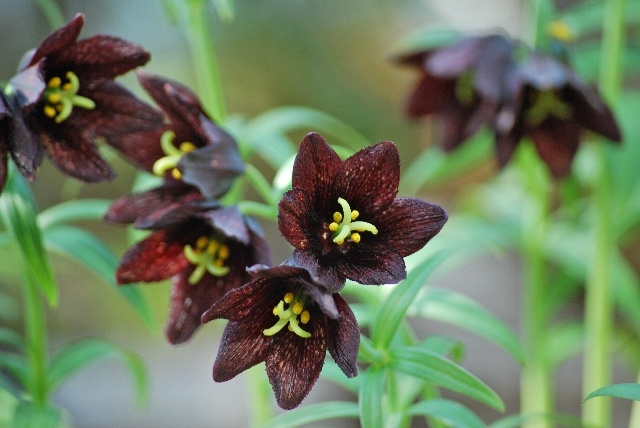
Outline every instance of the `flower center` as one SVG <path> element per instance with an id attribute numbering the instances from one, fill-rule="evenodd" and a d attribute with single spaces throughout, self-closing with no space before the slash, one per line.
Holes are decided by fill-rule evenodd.
<path id="1" fill-rule="evenodd" d="M 352 242 L 359 243 L 361 239 L 360 232 L 369 232 L 375 235 L 379 232 L 376 227 L 370 223 L 362 221 L 355 221 L 359 216 L 359 212 L 356 210 L 352 210 L 346 200 L 342 198 L 338 198 L 338 202 L 341 206 L 344 213 L 336 212 L 333 215 L 333 222 L 329 225 L 329 229 L 333 234 L 333 242 L 341 246 L 347 238 Z"/>
<path id="2" fill-rule="evenodd" d="M 95 102 L 88 98 L 77 94 L 80 88 L 80 84 L 79 79 L 75 73 L 68 71 L 65 76 L 68 80 L 64 85 L 60 77 L 51 78 L 43 94 L 43 99 L 45 104 L 43 110 L 45 115 L 50 118 L 54 119 L 56 123 L 60 123 L 69 118 L 72 112 L 74 106 L 90 110 L 95 109 Z"/>
<path id="3" fill-rule="evenodd" d="M 533 95 L 533 100 L 532 105 L 526 113 L 525 119 L 530 126 L 538 126 L 549 116 L 555 116 L 561 119 L 568 119 L 571 114 L 571 109 L 569 105 L 564 102 L 557 96 L 557 92 L 551 89 L 535 92 Z"/>
<path id="4" fill-rule="evenodd" d="M 162 134 L 160 143 L 162 149 L 166 156 L 159 159 L 153 164 L 153 173 L 159 176 L 163 176 L 167 171 L 171 170 L 172 178 L 179 179 L 183 176 L 177 167 L 178 162 L 185 154 L 198 148 L 191 142 L 182 142 L 177 149 L 172 142 L 175 137 L 175 132 L 168 130 Z"/>
<path id="5" fill-rule="evenodd" d="M 460 103 L 466 106 L 470 106 L 474 101 L 475 97 L 474 92 L 474 75 L 472 71 L 468 71 L 461 74 L 458 78 L 455 83 L 455 93 L 456 97 Z"/>
<path id="6" fill-rule="evenodd" d="M 196 285 L 208 271 L 211 275 L 220 277 L 228 274 L 229 268 L 223 264 L 228 259 L 230 251 L 227 245 L 215 237 L 208 237 L 203 235 L 198 238 L 196 242 L 195 249 L 189 245 L 184 246 L 184 254 L 188 261 L 197 266 L 188 279 L 189 284 Z"/>
<path id="7" fill-rule="evenodd" d="M 305 298 L 296 296 L 289 291 L 273 310 L 273 314 L 279 318 L 275 325 L 267 329 L 263 330 L 263 334 L 267 336 L 273 336 L 281 330 L 288 324 L 288 329 L 303 338 L 308 338 L 312 335 L 300 327 L 299 322 L 306 325 L 310 319 L 310 315 L 308 311 L 304 309 Z M 298 322 L 298 315 L 301 317 Z"/>

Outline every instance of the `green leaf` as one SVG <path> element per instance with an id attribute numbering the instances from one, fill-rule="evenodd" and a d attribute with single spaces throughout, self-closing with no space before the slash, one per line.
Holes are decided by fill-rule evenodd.
<path id="1" fill-rule="evenodd" d="M 386 349 L 389 345 L 405 316 L 406 311 L 413 301 L 415 297 L 423 286 L 426 280 L 437 267 L 445 260 L 449 253 L 443 252 L 431 257 L 413 269 L 406 279 L 396 286 L 378 310 L 372 330 L 371 338 L 374 347 L 380 349 Z"/>
<path id="2" fill-rule="evenodd" d="M 408 311 L 408 315 L 418 315 L 426 318 L 433 319 L 451 324 L 484 337 L 499 345 L 508 352 L 519 362 L 523 364 L 526 358 L 524 349 L 515 333 L 503 322 L 486 309 L 468 297 L 456 292 L 442 289 L 427 289 L 414 303 Z"/>
<path id="3" fill-rule="evenodd" d="M 14 415 L 18 404 L 18 400 L 14 394 L 10 391 L 0 386 L 0 428 L 9 428 Z"/>
<path id="4" fill-rule="evenodd" d="M 504 404 L 498 395 L 482 381 L 455 363 L 433 352 L 424 349 L 413 347 L 402 346 L 389 349 L 389 367 L 402 373 L 425 380 L 437 385 L 468 396 L 500 411 L 504 411 Z"/>
<path id="5" fill-rule="evenodd" d="M 584 428 L 580 419 L 576 417 L 557 413 L 542 415 L 513 415 L 505 417 L 489 425 L 489 428 L 520 428 L 527 422 L 532 422 L 545 421 L 553 424 L 554 427 L 580 428 Z"/>
<path id="6" fill-rule="evenodd" d="M 578 322 L 570 322 L 559 326 L 555 326 L 547 332 L 545 348 L 544 353 L 549 361 L 549 365 L 554 369 L 570 358 L 579 354 L 582 349 L 584 338 L 584 329 L 582 324 Z"/>
<path id="7" fill-rule="evenodd" d="M 305 424 L 331 419 L 346 418 L 359 418 L 358 404 L 350 402 L 343 402 L 335 401 L 333 402 L 327 402 L 298 408 L 279 415 L 275 417 L 262 426 L 262 428 L 294 428 L 299 427 Z"/>
<path id="8" fill-rule="evenodd" d="M 623 398 L 633 400 L 640 401 L 640 384 L 634 383 L 628 383 L 626 384 L 616 384 L 604 387 L 601 388 L 589 394 L 583 401 L 583 403 L 592 398 L 605 396 L 610 397 Z"/>
<path id="9" fill-rule="evenodd" d="M 8 373 L 16 379 L 26 390 L 29 380 L 29 375 L 26 361 L 23 356 L 17 354 L 6 352 L 0 352 L 0 369 Z"/>
<path id="10" fill-rule="evenodd" d="M 16 332 L 8 328 L 0 327 L 0 344 L 4 347 L 8 346 L 12 348 L 17 351 L 22 351 L 24 348 L 24 342 L 22 336 Z"/>
<path id="11" fill-rule="evenodd" d="M 333 360 L 326 360 L 321 373 L 321 377 L 326 380 L 328 380 L 350 392 L 357 394 L 361 383 L 361 377 L 359 376 L 348 378 Z"/>
<path id="12" fill-rule="evenodd" d="M 30 190 L 23 177 L 12 167 L 0 200 L 0 217 L 5 227 L 11 234 L 18 244 L 26 265 L 32 270 L 38 287 L 43 293 L 51 306 L 56 306 L 58 299 L 58 290 L 42 241 L 40 230 L 37 224 L 35 204 Z"/>
<path id="13" fill-rule="evenodd" d="M 71 226 L 52 226 L 44 231 L 44 239 L 49 250 L 62 254 L 83 264 L 122 294 L 137 311 L 150 329 L 156 328 L 156 323 L 153 314 L 144 296 L 135 285 L 119 286 L 115 283 L 115 272 L 119 262 L 115 254 L 96 237 L 81 229 Z"/>
<path id="14" fill-rule="evenodd" d="M 360 416 L 361 428 L 383 428 L 382 398 L 384 391 L 385 371 L 382 367 L 372 366 L 359 376 L 363 377 L 360 387 L 358 404 Z"/>
<path id="15" fill-rule="evenodd" d="M 53 390 L 61 383 L 84 367 L 97 361 L 97 360 L 114 357 L 120 359 L 129 370 L 132 377 L 135 382 L 138 403 L 142 404 L 146 401 L 148 385 L 147 373 L 142 360 L 135 354 L 118 346 L 102 340 L 96 339 L 85 339 L 66 346 L 57 353 L 52 359 L 49 365 L 48 376 L 49 389 Z"/>
<path id="16" fill-rule="evenodd" d="M 486 427 L 486 424 L 468 408 L 454 401 L 443 399 L 436 399 L 432 400 L 424 401 L 415 404 L 409 409 L 408 413 L 413 416 L 417 416 L 422 415 L 435 417 L 450 425 L 455 427 L 476 428 L 481 428 Z"/>
<path id="17" fill-rule="evenodd" d="M 213 5 L 216 9 L 219 16 L 222 21 L 233 21 L 234 17 L 234 7 L 233 0 L 212 0 Z"/>
<path id="18" fill-rule="evenodd" d="M 416 346 L 443 356 L 451 355 L 452 359 L 456 362 L 461 362 L 464 356 L 465 348 L 462 343 L 446 337 L 434 335 L 435 336 L 429 336 L 419 343 Z"/>
<path id="19" fill-rule="evenodd" d="M 57 428 L 62 426 L 62 416 L 59 410 L 51 406 L 43 407 L 33 402 L 23 401 L 18 404 L 12 422 L 12 428 L 31 428 L 38 427 Z"/>
<path id="20" fill-rule="evenodd" d="M 38 216 L 38 223 L 41 229 L 45 229 L 51 226 L 81 220 L 101 220 L 111 201 L 104 199 L 84 199 L 80 200 L 73 200 L 60 203 L 49 208 L 41 212 Z"/>

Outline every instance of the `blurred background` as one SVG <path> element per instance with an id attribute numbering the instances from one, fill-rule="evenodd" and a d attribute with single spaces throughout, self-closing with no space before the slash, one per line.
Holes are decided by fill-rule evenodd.
<path id="1" fill-rule="evenodd" d="M 394 65 L 392 58 L 408 35 L 426 28 L 446 28 L 481 33 L 496 31 L 527 40 L 527 12 L 521 1 L 511 0 L 322 0 L 236 0 L 235 20 L 222 23 L 210 4 L 213 33 L 229 114 L 249 119 L 271 108 L 289 105 L 309 106 L 328 113 L 359 130 L 372 143 L 385 140 L 396 141 L 405 164 L 431 141 L 430 121 L 412 122 L 402 115 L 403 104 L 417 77 L 415 71 Z M 244 375 L 224 384 L 214 384 L 210 374 L 224 322 L 207 323 L 186 345 L 173 347 L 164 340 L 163 330 L 169 295 L 169 282 L 141 286 L 155 311 L 158 327 L 150 331 L 122 297 L 80 265 L 52 256 L 61 291 L 59 307 L 48 314 L 53 349 L 81 337 L 99 337 L 118 343 L 143 357 L 150 373 L 150 395 L 147 407 L 136 408 L 131 378 L 118 362 L 103 361 L 80 372 L 59 390 L 54 401 L 68 410 L 70 419 L 76 427 L 244 427 L 249 423 L 247 383 Z M 111 34 L 142 44 L 153 56 L 145 70 L 175 79 L 197 90 L 183 31 L 172 23 L 161 2 L 153 0 L 60 0 L 67 21 L 80 11 L 86 15 L 86 24 L 80 38 L 100 33 Z M 455 270 L 432 280 L 440 286 L 458 290 L 475 299 L 517 331 L 519 315 L 519 261 L 514 254 L 478 257 Z M 479 337 L 435 323 L 415 326 L 421 334 L 445 333 L 466 345 L 464 366 L 491 386 L 506 401 L 508 414 L 518 412 L 519 365 L 504 351 Z M 0 37 L 1 43 L 0 82 L 12 76 L 23 53 L 34 47 L 50 32 L 50 27 L 34 0 L 0 0 Z M 40 210 L 70 198 L 113 198 L 130 193 L 136 170 L 107 152 L 119 177 L 110 184 L 86 185 L 66 178 L 45 161 L 32 187 Z M 496 171 L 492 160 L 452 182 L 431 188 L 422 197 L 455 213 L 455 200 L 466 184 L 488 178 Z M 580 361 L 572 361 L 559 372 L 557 390 L 560 411 L 579 413 Z M 126 228 L 87 221 L 83 226 L 97 234 L 119 255 L 132 243 Z M 349 394 L 322 380 L 303 404 L 337 398 L 349 399 Z M 263 223 L 275 252 L 276 264 L 286 258 L 290 250 L 274 224 Z M 0 275 L 0 288 L 17 299 L 15 275 Z M 501 415 L 476 403 L 465 402 L 489 422 Z M 121 80 L 138 95 L 144 96 L 132 75 Z M 311 129 L 306 129 L 293 136 L 297 142 Z M 0 272 L 11 271 L 9 263 L 1 262 Z M 15 313 L 16 329 L 20 326 L 20 313 Z M 274 173 L 266 168 L 265 173 L 271 179 Z"/>

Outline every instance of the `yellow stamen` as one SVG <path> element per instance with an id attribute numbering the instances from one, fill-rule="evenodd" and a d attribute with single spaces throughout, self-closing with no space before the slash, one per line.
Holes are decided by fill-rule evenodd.
<path id="1" fill-rule="evenodd" d="M 338 198 L 338 202 L 341 206 L 343 210 L 343 214 L 336 212 L 332 217 L 337 221 L 329 224 L 329 229 L 333 234 L 333 242 L 339 245 L 343 245 L 346 239 L 349 238 L 351 242 L 358 243 L 361 241 L 361 236 L 358 232 L 369 232 L 375 235 L 379 232 L 376 227 L 370 223 L 362 221 L 355 221 L 361 214 L 356 210 L 352 210 L 346 200 L 342 198 Z M 339 216 L 340 220 L 336 220 Z"/>
<path id="2" fill-rule="evenodd" d="M 228 259 L 230 251 L 228 246 L 226 245 L 222 245 L 218 251 L 218 257 L 223 260 L 224 260 Z"/>
<path id="3" fill-rule="evenodd" d="M 78 107 L 90 110 L 94 109 L 96 105 L 94 101 L 78 94 L 80 87 L 79 77 L 70 71 L 64 75 L 69 81 L 62 85 L 62 79 L 57 76 L 50 79 L 44 92 L 42 98 L 45 104 L 44 108 L 44 112 L 47 117 L 54 119 L 56 123 L 61 123 L 70 117 L 74 107 Z"/>
<path id="4" fill-rule="evenodd" d="M 312 335 L 300 327 L 298 319 L 299 314 L 301 323 L 306 324 L 310 319 L 310 315 L 307 310 L 303 310 L 305 298 L 300 298 L 289 292 L 284 297 L 272 311 L 279 319 L 272 327 L 263 330 L 263 334 L 267 336 L 272 336 L 281 331 L 286 325 L 288 330 L 303 338 L 308 338 Z M 285 305 L 289 306 L 285 309 Z"/>
<path id="5" fill-rule="evenodd" d="M 193 143 L 186 141 L 187 142 L 182 142 L 179 147 L 179 148 L 183 153 L 187 153 L 196 149 L 198 148 Z"/>
<path id="6" fill-rule="evenodd" d="M 171 175 L 174 179 L 179 180 L 182 178 L 182 174 L 178 168 L 173 168 L 171 171 Z"/>
<path id="7" fill-rule="evenodd" d="M 550 35 L 554 38 L 563 42 L 568 43 L 573 40 L 573 35 L 571 30 L 569 26 L 564 22 L 560 20 L 553 20 L 549 25 L 548 29 Z"/>
<path id="8" fill-rule="evenodd" d="M 59 88 L 61 85 L 61 78 L 59 77 L 55 77 L 51 78 L 47 86 L 50 88 Z"/>
<path id="9" fill-rule="evenodd" d="M 52 118 L 56 116 L 57 112 L 55 108 L 49 105 L 45 105 L 44 108 L 44 112 L 47 117 Z"/>
<path id="10" fill-rule="evenodd" d="M 168 130 L 163 133 L 160 140 L 160 145 L 166 156 L 162 157 L 155 162 L 152 169 L 153 173 L 158 176 L 162 176 L 169 171 L 171 171 L 171 176 L 175 179 L 182 179 L 182 173 L 178 170 L 177 165 L 182 157 L 187 153 L 198 148 L 196 145 L 188 141 L 180 143 L 179 148 L 174 147 L 173 140 L 176 134 L 172 131 Z"/>
<path id="11" fill-rule="evenodd" d="M 225 245 L 221 245 L 219 240 L 215 237 L 200 236 L 196 241 L 194 250 L 189 244 L 184 247 L 184 254 L 188 261 L 196 266 L 194 270 L 188 279 L 188 282 L 193 285 L 198 283 L 207 271 L 212 275 L 220 277 L 229 273 L 229 267 L 225 266 L 224 262 L 229 256 L 228 249 Z M 225 247 L 227 252 L 226 257 L 220 257 L 220 249 Z"/>

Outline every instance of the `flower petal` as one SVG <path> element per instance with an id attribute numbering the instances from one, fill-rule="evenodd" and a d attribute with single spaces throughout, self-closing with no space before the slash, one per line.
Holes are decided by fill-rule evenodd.
<path id="1" fill-rule="evenodd" d="M 65 73 L 70 70 L 77 74 L 81 81 L 91 81 L 110 80 L 150 61 L 150 54 L 139 45 L 113 36 L 105 35 L 97 35 L 73 43 L 66 48 L 49 56 L 47 66 L 48 70 L 51 70 L 51 77 L 60 73 Z"/>
<path id="2" fill-rule="evenodd" d="M 333 259 L 334 269 L 345 277 L 361 284 L 370 285 L 395 284 L 406 278 L 406 267 L 403 259 L 395 250 L 383 248 L 380 246 L 369 246 L 356 244 L 356 249 L 350 250 L 348 257 Z"/>
<path id="3" fill-rule="evenodd" d="M 446 222 L 448 217 L 444 209 L 437 205 L 415 198 L 396 198 L 389 208 L 382 213 L 376 218 L 379 232 L 372 241 L 372 245 L 376 245 L 381 249 L 388 248 L 398 253 L 401 257 L 405 257 L 421 249 L 439 232 Z"/>
<path id="4" fill-rule="evenodd" d="M 240 373 L 267 359 L 268 345 L 272 338 L 263 334 L 263 330 L 268 327 L 273 318 L 272 312 L 266 311 L 255 314 L 246 320 L 239 322 L 230 321 L 225 327 L 213 368 L 213 379 L 217 382 L 224 382 L 230 380 Z"/>
<path id="5" fill-rule="evenodd" d="M 451 102 L 455 96 L 455 81 L 452 79 L 441 78 L 430 74 L 424 74 L 421 78 L 417 86 L 413 91 L 405 107 L 406 112 L 409 116 L 414 117 L 431 114 L 439 111 Z"/>
<path id="6" fill-rule="evenodd" d="M 318 216 L 313 202 L 305 191 L 295 188 L 286 192 L 283 196 L 278 205 L 278 226 L 282 234 L 288 242 L 296 248 L 303 250 L 308 249 L 313 246 L 318 246 L 318 236 L 323 232 L 321 229 L 323 222 Z"/>
<path id="7" fill-rule="evenodd" d="M 400 163 L 398 150 L 393 142 L 381 142 L 361 150 L 344 161 L 336 174 L 330 199 L 331 207 L 338 207 L 337 199 L 341 197 L 347 200 L 352 209 L 358 210 L 363 217 L 372 216 L 377 212 L 386 208 L 394 199 L 397 194 L 400 176 Z M 333 211 L 340 211 L 338 208 Z"/>
<path id="8" fill-rule="evenodd" d="M 302 250 L 295 250 L 292 257 L 296 266 L 306 269 L 311 275 L 313 282 L 321 284 L 331 293 L 335 293 L 341 290 L 345 284 L 345 276 L 342 272 L 345 270 L 339 270 L 338 266 L 341 263 L 333 263 L 332 258 L 325 263 L 320 263 L 326 259 L 320 259 L 318 255 L 310 251 Z"/>
<path id="9" fill-rule="evenodd" d="M 333 295 L 336 305 L 341 316 L 340 320 L 328 320 L 327 345 L 331 356 L 347 377 L 352 377 L 356 376 L 358 372 L 357 363 L 357 357 L 359 348 L 360 336 L 358 325 L 355 316 L 345 300 L 338 294 Z"/>
<path id="10" fill-rule="evenodd" d="M 63 50 L 77 39 L 81 31 L 84 24 L 84 14 L 77 14 L 71 21 L 64 26 L 56 30 L 44 39 L 37 49 L 33 53 L 27 61 L 23 60 L 24 66 L 20 67 L 21 70 L 34 64 L 44 57 L 57 53 Z"/>
<path id="11" fill-rule="evenodd" d="M 329 204 L 333 205 L 329 198 L 334 177 L 341 163 L 339 156 L 326 142 L 319 134 L 314 133 L 310 133 L 305 136 L 301 143 L 294 162 L 292 177 L 292 188 L 305 191 L 314 205 L 316 211 L 322 214 L 329 212 Z"/>
<path id="12" fill-rule="evenodd" d="M 125 284 L 135 282 L 153 282 L 169 278 L 189 266 L 188 260 L 184 257 L 183 248 L 187 242 L 181 242 L 174 238 L 166 230 L 160 230 L 153 233 L 148 237 L 130 248 L 123 256 L 116 272 L 116 277 L 118 284 Z"/>
<path id="13" fill-rule="evenodd" d="M 205 323 L 217 319 L 227 319 L 231 321 L 240 321 L 254 314 L 265 312 L 269 313 L 272 319 L 273 316 L 271 311 L 283 297 L 286 291 L 282 284 L 272 283 L 266 278 L 258 278 L 241 287 L 234 289 L 229 292 L 219 301 L 213 305 L 202 315 L 202 322 Z"/>
<path id="14" fill-rule="evenodd" d="M 548 166 L 553 176 L 559 178 L 567 176 L 570 172 L 573 159 L 577 151 L 580 139 L 580 128 L 578 124 L 572 121 L 564 121 L 553 118 L 551 118 L 529 132 L 539 154 L 542 159 Z"/>
<path id="15" fill-rule="evenodd" d="M 305 329 L 312 335 L 308 338 L 303 338 L 285 329 L 274 335 L 268 349 L 266 364 L 267 373 L 279 406 L 284 409 L 292 409 L 298 406 L 307 395 L 319 377 L 325 359 L 327 343 L 326 333 L 326 316 L 319 311 L 311 314 L 311 320 L 309 324 L 305 325 Z"/>

